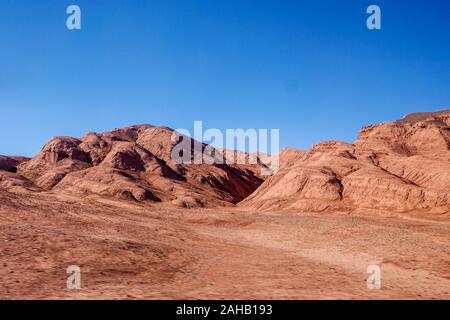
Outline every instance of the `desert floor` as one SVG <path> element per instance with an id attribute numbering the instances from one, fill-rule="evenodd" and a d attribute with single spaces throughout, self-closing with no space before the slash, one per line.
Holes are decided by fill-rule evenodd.
<path id="1" fill-rule="evenodd" d="M 214 209 L 173 209 L 161 207 L 148 207 L 135 203 L 104 199 L 84 198 L 47 194 L 18 195 L 0 191 L 0 298 L 5 299 L 287 299 L 394 299 L 430 298 L 450 299 L 450 222 L 383 217 L 371 218 L 339 213 L 263 213 L 247 212 L 236 208 Z M 381 289 L 369 290 L 366 284 L 368 266 L 373 264 L 381 265 Z M 67 269 L 71 264 L 81 267 L 81 290 L 66 289 Z"/>

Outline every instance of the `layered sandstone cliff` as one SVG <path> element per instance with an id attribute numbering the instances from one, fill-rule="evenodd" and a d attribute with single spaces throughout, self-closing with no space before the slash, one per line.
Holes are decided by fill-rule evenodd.
<path id="1" fill-rule="evenodd" d="M 352 144 L 340 142 L 323 142 L 316 145 L 306 152 L 295 152 L 291 150 L 285 150 L 280 154 L 281 168 L 277 174 L 269 178 L 250 196 L 239 204 L 243 207 L 259 210 L 276 210 L 285 209 L 307 211 L 322 211 L 326 210 L 345 211 L 376 211 L 390 213 L 419 212 L 441 214 L 450 212 L 450 110 L 431 113 L 418 113 L 409 115 L 398 121 L 369 126 L 362 129 L 357 140 Z"/>

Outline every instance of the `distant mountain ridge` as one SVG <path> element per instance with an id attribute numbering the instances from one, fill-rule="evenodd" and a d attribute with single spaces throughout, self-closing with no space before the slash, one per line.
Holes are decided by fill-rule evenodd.
<path id="1" fill-rule="evenodd" d="M 279 155 L 280 170 L 268 179 L 258 174 L 270 157 L 258 154 L 258 164 L 176 164 L 171 159 L 171 152 L 176 143 L 172 141 L 173 129 L 146 125 L 131 126 L 102 133 L 89 133 L 82 138 L 56 137 L 50 140 L 34 158 L 0 156 L 0 188 L 10 192 L 25 194 L 29 192 L 48 192 L 93 197 L 109 197 L 152 204 L 159 203 L 181 207 L 204 207 L 227 206 L 238 204 L 240 208 L 259 211 L 286 210 L 319 212 L 326 211 L 401 214 L 413 212 L 419 214 L 446 214 L 450 212 L 450 109 L 436 112 L 409 114 L 401 120 L 363 127 L 355 143 L 332 141 L 318 143 L 308 151 L 286 148 Z M 217 149 L 217 154 L 231 152 Z"/>
<path id="2" fill-rule="evenodd" d="M 0 161 L 0 187 L 7 190 L 19 192 L 54 192 L 81 196 L 92 195 L 121 198 L 130 200 L 167 203 L 183 207 L 196 207 L 235 204 L 253 192 L 263 181 L 257 172 L 258 165 L 238 165 L 220 164 L 216 165 L 176 164 L 170 158 L 172 148 L 177 143 L 171 140 L 173 130 L 166 127 L 157 127 L 149 125 L 142 125 L 123 128 L 103 133 L 89 133 L 80 139 L 69 137 L 56 137 L 50 140 L 34 158 L 21 162 L 3 156 Z"/>

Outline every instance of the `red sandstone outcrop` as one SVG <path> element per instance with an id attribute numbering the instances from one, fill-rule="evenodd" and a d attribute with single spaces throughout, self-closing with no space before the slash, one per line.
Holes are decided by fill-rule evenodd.
<path id="1" fill-rule="evenodd" d="M 263 182 L 256 172 L 259 166 L 249 165 L 221 164 L 191 164 L 175 163 L 171 157 L 172 149 L 178 142 L 172 138 L 174 131 L 165 127 L 156 127 L 149 125 L 122 128 L 103 133 L 90 133 L 80 139 L 68 137 L 56 137 L 50 140 L 35 157 L 28 161 L 19 163 L 5 157 L 0 162 L 3 178 L 2 188 L 11 190 L 13 186 L 19 185 L 24 189 L 65 193 L 81 196 L 88 195 L 110 196 L 138 201 L 165 202 L 184 207 L 227 205 L 241 201 L 255 190 Z M 193 155 L 194 140 L 187 137 L 188 141 Z"/>
<path id="2" fill-rule="evenodd" d="M 324 142 L 314 146 L 307 153 L 285 150 L 280 153 L 281 168 L 277 174 L 269 178 L 250 196 L 242 202 L 240 206 L 261 210 L 274 210 L 287 209 L 305 211 L 337 210 L 342 211 L 375 211 L 391 213 L 419 212 L 440 214 L 450 212 L 450 110 L 431 113 L 420 113 L 409 115 L 399 121 L 364 127 L 354 144 L 339 142 Z"/>

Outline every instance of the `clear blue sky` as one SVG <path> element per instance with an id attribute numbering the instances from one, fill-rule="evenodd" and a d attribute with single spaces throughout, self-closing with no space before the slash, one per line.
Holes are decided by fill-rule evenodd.
<path id="1" fill-rule="evenodd" d="M 218 128 L 280 128 L 282 146 L 305 148 L 322 140 L 354 140 L 361 126 L 400 118 L 406 113 L 450 108 L 450 1 L 354 0 L 277 1 L 221 0 L 148 1 L 138 0 L 44 0 L 1 0 L 0 5 L 0 154 L 34 155 L 50 137 L 57 135 L 81 136 L 90 131 L 103 131 L 132 124 L 146 123 L 191 129 L 195 120 L 203 120 L 204 126 Z M 66 7 L 71 4 L 80 5 L 82 12 L 82 31 L 69 31 L 66 27 Z M 382 9 L 382 31 L 369 31 L 366 27 L 366 7 L 377 3 Z"/>

